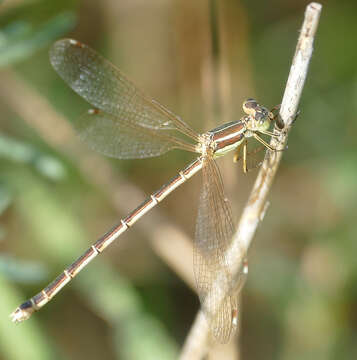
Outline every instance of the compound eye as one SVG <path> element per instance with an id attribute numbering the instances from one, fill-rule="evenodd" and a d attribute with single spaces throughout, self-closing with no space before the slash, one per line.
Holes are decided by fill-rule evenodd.
<path id="1" fill-rule="evenodd" d="M 256 100 L 249 98 L 243 104 L 243 109 L 245 113 L 252 115 L 254 115 L 255 111 L 255 109 L 259 106 Z"/>
<path id="2" fill-rule="evenodd" d="M 256 120 L 260 122 L 262 122 L 264 119 L 265 118 L 264 113 L 260 112 L 256 112 L 255 117 Z"/>
<path id="3" fill-rule="evenodd" d="M 268 116 L 269 114 L 268 110 L 262 107 L 261 108 L 256 110 L 255 117 L 255 119 L 261 123 L 264 123 L 269 116 Z"/>

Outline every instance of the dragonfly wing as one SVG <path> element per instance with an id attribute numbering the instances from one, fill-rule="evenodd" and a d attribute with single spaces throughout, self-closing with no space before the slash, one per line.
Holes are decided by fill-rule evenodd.
<path id="1" fill-rule="evenodd" d="M 96 52 L 89 47 L 77 41 L 69 39 L 64 39 L 56 42 L 52 47 L 50 51 L 50 60 L 52 65 L 57 72 L 71 88 L 91 104 L 95 107 L 117 117 L 119 120 L 123 120 L 149 128 L 158 130 L 177 129 L 178 126 L 190 129 L 182 120 L 171 113 L 152 99 L 146 96 L 129 80 L 125 76 L 122 72 Z M 187 135 L 191 137 L 193 132 L 182 130 Z"/>
<path id="2" fill-rule="evenodd" d="M 235 327 L 235 321 L 233 321 L 233 315 L 237 310 L 236 297 L 232 288 L 233 284 L 232 279 L 225 253 L 228 248 L 234 232 L 234 227 L 230 205 L 224 194 L 223 185 L 218 167 L 214 160 L 209 157 L 204 158 L 203 173 L 203 185 L 200 197 L 198 214 L 196 226 L 194 253 L 194 264 L 195 276 L 199 295 L 202 308 L 209 322 L 212 333 L 217 340 L 222 343 L 227 343 Z"/>
<path id="3" fill-rule="evenodd" d="M 86 143 L 93 149 L 107 156 L 124 159 L 141 158 L 151 157 L 160 155 L 174 148 L 179 148 L 190 151 L 194 151 L 194 147 L 190 144 L 165 132 L 160 132 L 126 121 L 119 121 L 115 116 L 93 108 L 74 121 L 74 126 L 79 135 L 80 139 Z"/>

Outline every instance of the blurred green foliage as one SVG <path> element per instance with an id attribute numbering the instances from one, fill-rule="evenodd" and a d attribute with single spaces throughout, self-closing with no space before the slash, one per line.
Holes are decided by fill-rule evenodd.
<path id="1" fill-rule="evenodd" d="M 8 315 L 19 303 L 35 294 L 94 241 L 125 215 L 116 209 L 115 201 L 125 202 L 135 194 L 125 197 L 126 187 L 103 186 L 123 176 L 149 194 L 182 168 L 191 156 L 174 152 L 158 159 L 138 160 L 128 162 L 91 158 L 91 153 L 64 128 L 89 106 L 63 83 L 49 65 L 48 46 L 59 37 L 71 37 L 87 43 L 115 63 L 143 89 L 199 130 L 209 128 L 206 93 L 219 91 L 205 79 L 208 60 L 204 45 L 208 37 L 206 2 L 141 2 L 108 0 L 102 2 L 34 1 L 0 2 L 0 64 L 2 69 L 0 95 L 0 358 L 5 359 L 144 359 L 175 359 L 197 311 L 198 299 L 151 249 L 146 232 L 133 229 L 105 255 L 90 266 L 54 300 L 30 320 L 16 327 L 8 319 Z M 357 243 L 355 183 L 357 172 L 357 97 L 356 38 L 357 3 L 345 0 L 324 2 L 310 70 L 300 106 L 301 113 L 292 130 L 287 151 L 270 196 L 271 203 L 249 255 L 249 277 L 242 294 L 241 345 L 242 359 L 357 359 L 357 263 L 355 259 Z M 229 70 L 231 99 L 226 91 L 224 100 L 231 121 L 241 116 L 240 104 L 247 97 L 256 97 L 263 105 L 274 106 L 281 99 L 307 1 L 229 1 L 215 8 L 220 11 L 216 52 L 225 55 Z M 162 203 L 159 210 L 170 221 L 164 225 L 180 227 L 192 238 L 197 205 L 195 200 L 188 209 L 186 199 L 196 199 L 201 181 L 194 179 Z M 243 178 L 227 158 L 221 160 L 228 193 L 235 209 L 245 202 L 255 174 Z"/>
<path id="2" fill-rule="evenodd" d="M 64 178 L 66 170 L 63 164 L 57 159 L 52 156 L 48 152 L 42 152 L 32 146 L 1 135 L 0 136 L 0 158 L 16 163 L 32 165 L 41 175 L 53 180 L 60 180 Z"/>
<path id="3" fill-rule="evenodd" d="M 49 6 L 49 1 L 37 1 L 31 4 L 24 3 L 4 13 L 0 13 L 0 67 L 9 65 L 27 58 L 41 48 L 50 44 L 55 39 L 73 28 L 76 21 L 75 14 L 72 12 L 63 11 L 59 13 L 56 11 L 57 6 Z"/>
<path id="4" fill-rule="evenodd" d="M 16 21 L 11 23 L 1 31 L 0 44 L 0 66 L 4 66 L 12 64 L 16 61 L 19 61 L 31 55 L 40 48 L 47 45 L 57 37 L 69 30 L 74 25 L 74 16 L 70 13 L 63 13 L 51 19 L 40 27 L 35 29 L 28 21 Z"/>

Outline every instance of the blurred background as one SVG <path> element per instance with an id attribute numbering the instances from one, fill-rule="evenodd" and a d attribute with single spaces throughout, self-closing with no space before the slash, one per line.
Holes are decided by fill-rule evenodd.
<path id="1" fill-rule="evenodd" d="M 1 0 L 0 8 L 0 359 L 173 359 L 177 357 L 199 307 L 194 288 L 192 264 L 192 242 L 201 180 L 199 175 L 178 189 L 98 258 L 53 300 L 29 320 L 15 327 L 7 317 L 19 304 L 39 291 L 89 246 L 150 194 L 171 178 L 194 157 L 176 150 L 159 158 L 127 161 L 104 158 L 80 143 L 70 123 L 90 107 L 64 83 L 50 66 L 48 52 L 50 45 L 59 38 L 70 37 L 90 45 L 126 73 L 139 87 L 166 106 L 200 132 L 242 116 L 241 103 L 248 97 L 255 97 L 261 104 L 272 107 L 281 101 L 307 1 L 190 0 L 127 0 L 79 1 Z M 291 132 L 289 144 L 269 198 L 270 206 L 249 252 L 249 276 L 241 297 L 240 336 L 209 358 L 280 359 L 357 359 L 357 229 L 356 225 L 357 141 L 357 48 L 357 2 L 345 0 L 324 1 L 310 69 L 300 106 L 301 113 Z M 256 170 L 244 176 L 239 166 L 228 156 L 218 162 L 237 222 L 255 178 Z"/>

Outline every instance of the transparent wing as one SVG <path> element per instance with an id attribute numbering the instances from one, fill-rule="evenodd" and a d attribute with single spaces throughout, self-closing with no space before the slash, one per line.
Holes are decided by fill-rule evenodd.
<path id="1" fill-rule="evenodd" d="M 146 96 L 113 65 L 89 47 L 77 41 L 69 39 L 64 39 L 56 42 L 52 47 L 50 51 L 50 60 L 53 67 L 68 85 L 76 92 L 95 107 L 108 113 L 114 116 L 120 121 L 124 120 L 131 123 L 139 124 L 143 127 L 159 130 L 176 129 L 196 140 L 198 139 L 196 132 L 191 129 L 186 123 L 159 104 Z"/>
<path id="2" fill-rule="evenodd" d="M 195 275 L 199 296 L 203 310 L 209 322 L 212 333 L 217 340 L 222 343 L 227 343 L 235 327 L 235 321 L 233 321 L 233 316 L 237 311 L 236 297 L 234 292 L 232 278 L 225 255 L 227 249 L 234 233 L 234 228 L 230 206 L 224 194 L 223 186 L 219 170 L 214 160 L 209 157 L 204 158 L 203 173 L 203 186 L 200 197 L 198 215 L 196 227 L 194 254 L 194 265 Z"/>
<path id="3" fill-rule="evenodd" d="M 161 132 L 140 126 L 134 123 L 123 121 L 119 121 L 115 116 L 93 108 L 74 121 L 75 128 L 79 135 L 80 139 L 86 143 L 93 149 L 105 155 L 122 159 L 145 158 L 160 155 L 174 148 L 179 148 L 190 151 L 195 151 L 194 146 L 178 138 L 171 135 L 167 132 Z"/>

